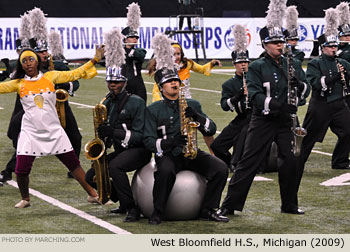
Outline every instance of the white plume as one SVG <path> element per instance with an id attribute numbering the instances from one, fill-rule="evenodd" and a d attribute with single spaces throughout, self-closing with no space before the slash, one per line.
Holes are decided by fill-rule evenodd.
<path id="1" fill-rule="evenodd" d="M 266 17 L 267 21 L 266 27 L 268 28 L 277 27 L 282 27 L 283 21 L 283 17 L 285 16 L 286 6 L 287 0 L 270 0 L 269 7 L 268 5 L 268 10 L 266 11 L 267 15 Z"/>
<path id="2" fill-rule="evenodd" d="M 34 39 L 38 40 L 42 40 L 47 41 L 48 34 L 46 24 L 46 18 L 44 12 L 39 8 L 36 7 L 30 11 L 29 12 L 30 22 L 31 30 L 31 34 Z"/>
<path id="3" fill-rule="evenodd" d="M 28 13 L 24 13 L 22 17 L 21 15 L 21 21 L 20 25 L 19 38 L 21 40 L 25 39 L 29 40 L 31 38 L 31 34 L 30 19 Z"/>
<path id="4" fill-rule="evenodd" d="M 114 28 L 104 34 L 105 52 L 104 54 L 106 59 L 106 67 L 110 67 L 114 68 L 117 67 L 121 67 L 124 63 L 125 65 L 125 50 L 123 46 L 123 37 L 119 28 Z"/>
<path id="5" fill-rule="evenodd" d="M 48 39 L 48 44 L 52 55 L 58 57 L 62 55 L 63 57 L 63 49 L 61 35 L 57 32 L 53 30 L 51 30 Z"/>
<path id="6" fill-rule="evenodd" d="M 328 8 L 330 9 L 325 10 L 325 24 L 326 22 L 324 29 L 325 33 L 324 31 L 326 37 L 332 35 L 336 36 L 338 32 L 337 27 L 338 29 L 338 20 L 337 11 L 333 8 Z"/>
<path id="7" fill-rule="evenodd" d="M 297 29 L 298 27 L 297 20 L 298 22 L 298 16 L 299 14 L 297 10 L 297 6 L 293 5 L 287 7 L 286 12 L 285 19 L 286 17 L 286 29 L 289 31 Z"/>
<path id="8" fill-rule="evenodd" d="M 175 60 L 173 56 L 174 52 L 174 49 L 171 44 L 171 39 L 170 39 L 165 35 L 161 33 L 157 33 L 152 39 L 152 44 L 151 42 L 152 47 L 154 50 L 154 57 L 156 61 L 156 70 L 158 70 L 164 68 L 170 69 L 174 69 Z"/>
<path id="9" fill-rule="evenodd" d="M 338 12 L 339 20 L 339 26 L 341 26 L 345 24 L 350 24 L 350 18 L 349 3 L 347 2 L 342 2 L 336 6 L 336 11 Z"/>
<path id="10" fill-rule="evenodd" d="M 127 16 L 127 26 L 131 28 L 132 30 L 137 31 L 140 25 L 141 12 L 140 7 L 137 3 L 133 2 L 134 3 L 129 4 L 127 8 L 128 11 Z"/>
<path id="11" fill-rule="evenodd" d="M 234 51 L 241 52 L 245 52 L 248 45 L 248 43 L 246 31 L 245 27 L 239 24 L 236 24 L 234 27 L 233 31 L 234 41 Z"/>

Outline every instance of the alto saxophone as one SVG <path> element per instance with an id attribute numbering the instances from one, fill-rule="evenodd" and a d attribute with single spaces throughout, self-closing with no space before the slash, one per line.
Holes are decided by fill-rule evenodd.
<path id="1" fill-rule="evenodd" d="M 105 142 L 99 138 L 98 139 L 97 129 L 102 123 L 106 122 L 107 118 L 107 109 L 103 102 L 105 101 L 106 97 L 98 104 L 97 104 L 93 110 L 93 117 L 95 138 L 89 141 L 84 147 L 86 158 L 93 161 L 93 165 L 95 172 L 95 180 L 97 187 L 98 197 L 98 201 L 104 204 L 110 199 L 111 191 L 111 185 L 108 166 Z"/>
<path id="2" fill-rule="evenodd" d="M 307 133 L 306 129 L 303 128 L 298 126 L 299 124 L 297 114 L 295 113 L 296 114 L 291 114 L 292 121 L 292 125 L 293 139 L 291 145 L 292 143 L 292 150 L 293 154 L 297 157 L 300 156 L 301 150 L 301 146 L 303 138 L 305 137 Z M 286 45 L 288 46 L 287 51 L 288 52 L 287 57 L 288 79 L 288 100 L 288 104 L 291 104 L 297 107 L 297 89 L 296 87 L 292 87 L 291 82 L 295 70 L 292 64 L 292 50 L 290 45 Z"/>
<path id="3" fill-rule="evenodd" d="M 197 128 L 198 128 L 200 124 L 199 123 L 192 120 L 192 118 L 189 118 L 185 116 L 185 111 L 187 107 L 187 103 L 185 98 L 184 89 L 184 85 L 182 84 L 180 88 L 179 97 L 179 108 L 180 116 L 181 134 L 187 137 L 187 143 L 183 148 L 182 152 L 184 153 L 184 157 L 186 157 L 190 159 L 195 159 L 197 155 L 198 150 L 197 139 Z"/>
<path id="4" fill-rule="evenodd" d="M 56 108 L 59 119 L 62 127 L 65 128 L 66 128 L 66 122 L 65 109 L 64 102 L 68 100 L 69 95 L 67 91 L 63 89 L 57 89 L 56 92 Z"/>

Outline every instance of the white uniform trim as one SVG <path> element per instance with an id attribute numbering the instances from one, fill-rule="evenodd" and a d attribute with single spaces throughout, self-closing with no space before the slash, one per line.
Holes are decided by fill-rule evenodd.
<path id="1" fill-rule="evenodd" d="M 328 88 L 325 82 L 325 80 L 326 76 L 322 76 L 320 80 L 320 81 L 322 88 L 321 94 L 323 97 L 324 92 L 324 90 L 325 92 Z"/>
<path id="2" fill-rule="evenodd" d="M 210 121 L 207 117 L 206 120 L 204 127 L 205 131 L 207 132 L 211 131 L 209 129 Z"/>
<path id="3" fill-rule="evenodd" d="M 158 138 L 156 141 L 156 147 L 157 151 L 156 156 L 158 157 L 162 157 L 163 155 L 163 150 L 161 148 L 161 141 L 163 140 L 162 138 Z"/>
<path id="4" fill-rule="evenodd" d="M 226 104 L 227 102 L 228 107 L 229 106 L 231 111 L 233 112 L 234 111 L 234 107 L 230 100 L 231 99 L 227 99 Z"/>
<path id="5" fill-rule="evenodd" d="M 269 104 L 272 98 L 273 97 L 266 97 L 264 104 L 264 108 L 263 113 L 265 115 L 269 114 L 270 111 Z"/>
<path id="6" fill-rule="evenodd" d="M 71 82 L 69 82 L 70 87 L 68 91 L 69 95 L 73 96 L 74 95 L 73 90 L 73 83 Z"/>
<path id="7" fill-rule="evenodd" d="M 129 141 L 131 136 L 131 131 L 129 130 L 128 129 L 125 123 L 122 124 L 123 128 L 126 132 L 124 140 L 121 141 L 121 143 L 122 147 L 127 148 L 128 146 Z"/>
<path id="8" fill-rule="evenodd" d="M 304 96 L 307 90 L 307 84 L 303 82 L 304 87 L 302 92 L 301 94 L 301 98 L 303 101 L 304 97 Z"/>

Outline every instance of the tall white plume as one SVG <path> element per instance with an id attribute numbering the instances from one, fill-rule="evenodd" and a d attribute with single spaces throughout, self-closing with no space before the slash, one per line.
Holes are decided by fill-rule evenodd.
<path id="1" fill-rule="evenodd" d="M 342 2 L 336 6 L 336 11 L 338 12 L 339 20 L 339 26 L 341 26 L 345 24 L 350 24 L 350 18 L 349 3 L 347 2 Z"/>
<path id="2" fill-rule="evenodd" d="M 330 9 L 325 10 L 325 23 L 324 32 L 326 37 L 332 35 L 336 36 L 338 32 L 337 28 L 338 28 L 339 23 L 338 20 L 337 11 L 333 8 L 328 8 Z"/>
<path id="3" fill-rule="evenodd" d="M 239 24 L 236 24 L 233 29 L 234 43 L 234 51 L 241 52 L 245 52 L 248 45 L 248 43 L 246 31 L 245 27 Z"/>
<path id="4" fill-rule="evenodd" d="M 270 0 L 269 7 L 268 5 L 268 10 L 266 11 L 267 15 L 266 17 L 267 21 L 267 25 L 266 23 L 267 28 L 278 27 L 282 27 L 283 21 L 283 17 L 285 16 L 286 6 L 287 0 Z"/>
<path id="5" fill-rule="evenodd" d="M 298 22 L 297 24 L 299 14 L 297 10 L 297 6 L 293 5 L 287 7 L 286 12 L 285 19 L 286 17 L 286 28 L 288 31 L 297 29 L 298 27 Z"/>
<path id="6" fill-rule="evenodd" d="M 30 22 L 31 32 L 32 37 L 36 39 L 37 40 L 42 40 L 47 41 L 48 35 L 46 24 L 47 21 L 45 15 L 41 9 L 36 7 L 35 8 L 29 11 Z"/>
<path id="7" fill-rule="evenodd" d="M 152 39 L 151 45 L 154 50 L 154 57 L 156 61 L 156 70 L 158 70 L 164 68 L 170 69 L 174 69 L 175 64 L 175 60 L 173 56 L 174 52 L 174 49 L 171 44 L 171 40 L 165 35 L 161 33 L 157 33 Z"/>
<path id="8" fill-rule="evenodd" d="M 28 41 L 31 37 L 31 33 L 30 20 L 28 13 L 24 13 L 22 17 L 21 15 L 21 20 L 19 34 L 19 39 L 22 40 L 27 39 Z"/>
<path id="9" fill-rule="evenodd" d="M 131 30 L 137 31 L 140 25 L 141 13 L 140 7 L 137 3 L 133 2 L 134 3 L 129 4 L 127 8 L 128 11 L 127 16 L 127 26 L 128 26 L 133 29 Z"/>
<path id="10" fill-rule="evenodd" d="M 58 57 L 62 55 L 63 57 L 63 49 L 61 35 L 57 32 L 53 30 L 51 30 L 48 39 L 48 44 L 52 55 Z"/>
<path id="11" fill-rule="evenodd" d="M 110 67 L 114 68 L 117 67 L 121 67 L 124 63 L 125 65 L 125 50 L 123 46 L 123 37 L 119 28 L 114 28 L 104 34 L 105 52 L 104 54 L 106 59 L 106 67 Z"/>

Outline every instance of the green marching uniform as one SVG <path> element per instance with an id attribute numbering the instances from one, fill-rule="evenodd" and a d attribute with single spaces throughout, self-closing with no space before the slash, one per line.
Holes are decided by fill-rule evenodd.
<path id="1" fill-rule="evenodd" d="M 337 53 L 339 56 L 339 58 L 341 58 L 345 60 L 350 63 L 350 46 L 347 42 L 347 44 L 342 44 L 344 45 L 340 44 L 340 45 L 338 49 L 339 49 Z"/>
<path id="2" fill-rule="evenodd" d="M 227 167 L 223 161 L 203 151 L 199 150 L 197 156 L 193 159 L 185 158 L 182 153 L 182 145 L 175 143 L 170 147 L 162 147 L 164 142 L 168 139 L 176 139 L 181 135 L 180 130 L 180 125 L 179 104 L 178 100 L 168 100 L 165 96 L 163 100 L 155 102 L 148 106 L 146 113 L 144 136 L 144 141 L 146 148 L 156 154 L 155 158 L 157 170 L 154 174 L 155 181 L 153 191 L 154 215 L 163 216 L 168 197 L 175 182 L 176 174 L 180 171 L 185 169 L 194 171 L 204 176 L 207 180 L 207 187 L 202 206 L 201 215 L 205 218 L 212 218 L 205 215 L 204 211 L 212 211 L 219 206 L 222 192 L 225 186 L 228 173 Z M 215 134 L 216 130 L 216 124 L 203 113 L 199 102 L 192 99 L 186 99 L 189 109 L 190 107 L 198 113 L 202 120 L 199 130 L 202 134 L 210 136 Z M 214 216 L 216 221 L 220 221 L 218 216 Z"/>
<path id="3" fill-rule="evenodd" d="M 107 109 L 107 123 L 113 133 L 107 138 L 106 143 L 108 148 L 112 144 L 114 148 L 114 152 L 108 154 L 107 158 L 108 160 L 109 172 L 113 182 L 112 183 L 111 200 L 115 202 L 120 201 L 120 210 L 128 211 L 136 207 L 132 194 L 127 173 L 141 168 L 149 162 L 152 154 L 144 148 L 143 141 L 143 134 L 146 106 L 144 100 L 136 95 L 130 95 L 125 90 L 116 96 L 108 95 L 104 103 Z M 86 174 L 85 179 L 91 186 L 97 188 L 93 179 L 95 172 L 92 167 Z M 99 134 L 105 134 L 101 126 L 98 130 Z"/>
<path id="4" fill-rule="evenodd" d="M 349 163 L 348 156 L 350 149 L 350 112 L 348 104 L 345 101 L 346 97 L 343 93 L 344 90 L 340 74 L 337 69 L 336 60 L 342 65 L 347 73 L 345 72 L 346 84 L 349 91 L 349 81 L 350 63 L 343 59 L 336 59 L 333 57 L 323 54 L 318 58 L 314 59 L 308 63 L 307 73 L 307 77 L 312 87 L 312 96 L 310 100 L 308 109 L 304 121 L 303 126 L 308 133 L 303 140 L 302 146 L 303 150 L 303 164 L 306 162 L 310 154 L 313 147 L 316 142 L 322 142 L 329 127 L 338 137 L 338 141 L 334 149 L 332 157 L 332 169 L 340 169 L 349 168 Z M 303 165 L 301 170 L 305 169 Z"/>
<path id="5" fill-rule="evenodd" d="M 246 109 L 246 98 L 243 93 L 243 80 L 242 76 L 236 75 L 235 77 L 231 78 L 225 82 L 222 86 L 222 90 L 221 107 L 224 111 L 236 111 L 237 115 L 222 131 L 219 136 L 216 137 L 214 141 L 211 145 L 211 149 L 212 149 L 215 155 L 221 159 L 229 166 L 232 158 L 233 158 L 232 163 L 235 166 L 237 162 L 241 157 L 243 152 L 245 136 L 247 131 L 251 115 L 251 109 Z M 233 145 L 234 149 L 232 157 L 229 150 Z"/>
<path id="6" fill-rule="evenodd" d="M 128 79 L 128 84 L 126 88 L 126 89 L 129 93 L 138 95 L 139 96 L 146 101 L 147 101 L 147 95 L 145 86 L 141 73 L 142 65 L 144 61 L 146 54 L 147 53 L 145 49 L 132 47 L 133 48 L 125 48 L 126 56 L 126 60 L 127 72 L 126 76 Z"/>
<path id="7" fill-rule="evenodd" d="M 235 210 L 242 211 L 251 185 L 256 174 L 260 166 L 263 162 L 269 150 L 266 146 L 270 146 L 274 140 L 278 147 L 278 155 L 282 162 L 278 170 L 279 178 L 280 192 L 282 204 L 280 209 L 284 212 L 293 213 L 298 213 L 298 207 L 296 189 L 296 162 L 296 158 L 292 152 L 292 148 L 291 143 L 293 136 L 291 129 L 292 121 L 289 113 L 282 109 L 287 102 L 287 91 L 288 93 L 287 78 L 288 74 L 287 67 L 287 59 L 281 56 L 278 65 L 267 53 L 265 56 L 255 61 L 249 65 L 247 76 L 247 81 L 248 93 L 253 106 L 253 110 L 244 149 L 243 156 L 236 168 L 235 176 L 232 177 L 228 188 L 228 192 L 221 208 L 229 212 Z M 301 103 L 305 103 L 305 99 L 310 92 L 310 88 L 307 82 L 304 71 L 302 70 L 300 61 L 293 60 L 293 66 L 295 70 L 295 75 L 298 80 L 302 88 L 298 88 L 298 97 Z"/>

